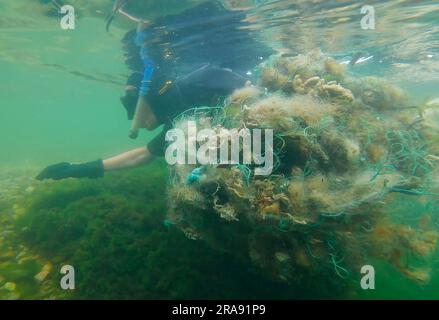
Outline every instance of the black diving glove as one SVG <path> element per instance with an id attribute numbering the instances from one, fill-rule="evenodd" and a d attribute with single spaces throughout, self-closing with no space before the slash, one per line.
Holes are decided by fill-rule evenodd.
<path id="1" fill-rule="evenodd" d="M 99 159 L 99 160 L 91 162 L 80 164 L 72 164 L 65 162 L 49 166 L 42 171 L 36 178 L 38 180 L 43 180 L 48 179 L 59 180 L 67 178 L 98 178 L 104 176 L 104 170 L 103 161 Z"/>

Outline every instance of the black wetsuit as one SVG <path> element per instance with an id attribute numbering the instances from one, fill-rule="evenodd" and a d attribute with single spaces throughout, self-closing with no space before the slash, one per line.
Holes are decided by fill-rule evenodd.
<path id="1" fill-rule="evenodd" d="M 227 11 L 215 2 L 209 2 L 174 16 L 169 16 L 156 20 L 153 25 L 146 30 L 146 46 L 148 50 L 148 56 L 154 64 L 154 70 L 146 99 L 160 123 L 164 123 L 165 127 L 162 132 L 148 144 L 148 148 L 151 153 L 158 156 L 163 156 L 165 148 L 165 134 L 175 116 L 190 108 L 202 106 L 217 106 L 219 98 L 228 96 L 236 89 L 244 86 L 245 82 L 252 79 L 252 70 L 264 59 L 272 54 L 272 50 L 253 38 L 249 29 L 245 28 L 245 13 L 238 11 Z M 129 82 L 142 81 L 142 72 L 138 69 L 130 78 Z M 138 68 L 141 63 L 135 58 L 131 60 L 132 69 Z"/>

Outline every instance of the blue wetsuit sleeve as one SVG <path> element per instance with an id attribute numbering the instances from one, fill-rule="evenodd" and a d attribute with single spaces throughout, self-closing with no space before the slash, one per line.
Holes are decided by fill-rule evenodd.
<path id="1" fill-rule="evenodd" d="M 152 60 L 147 57 L 143 57 L 142 59 L 144 64 L 144 70 L 143 77 L 139 91 L 139 95 L 142 96 L 146 96 L 149 90 L 152 77 L 152 76 L 154 72 L 154 66 Z"/>
<path id="2" fill-rule="evenodd" d="M 154 66 L 153 61 L 149 58 L 145 42 L 147 35 L 146 31 L 139 31 L 136 35 L 135 40 L 135 44 L 140 47 L 140 53 L 139 53 L 144 65 L 143 77 L 139 91 L 139 96 L 146 96 L 150 88 L 151 81 L 154 71 Z"/>
<path id="3" fill-rule="evenodd" d="M 135 36 L 134 41 L 137 47 L 142 47 L 145 42 L 145 41 L 147 37 L 147 32 L 144 30 L 140 31 L 137 31 Z"/>

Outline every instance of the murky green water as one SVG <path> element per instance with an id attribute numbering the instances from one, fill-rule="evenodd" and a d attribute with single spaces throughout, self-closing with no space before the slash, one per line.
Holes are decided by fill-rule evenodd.
<path id="1" fill-rule="evenodd" d="M 178 230 L 164 223 L 167 209 L 166 188 L 168 176 L 166 163 L 160 159 L 143 168 L 111 173 L 98 180 L 74 180 L 37 182 L 33 178 L 45 166 L 62 161 L 83 162 L 111 156 L 146 144 L 157 133 L 144 130 L 137 140 L 128 139 L 129 122 L 119 100 L 130 72 L 125 65 L 120 40 L 135 24 L 120 16 L 116 18 L 108 34 L 105 30 L 105 19 L 112 7 L 112 1 L 61 1 L 77 8 L 76 30 L 61 30 L 52 1 L 0 0 L 0 299 L 69 299 L 73 298 L 136 299 L 248 298 L 287 299 L 315 298 L 438 299 L 439 273 L 436 253 L 423 260 L 430 272 L 430 282 L 421 284 L 405 277 L 386 261 L 376 261 L 376 290 L 370 291 L 360 290 L 360 272 L 348 281 L 341 280 L 336 288 L 320 285 L 335 274 L 323 274 L 317 279 L 305 279 L 301 287 L 273 280 L 249 262 L 248 258 L 218 251 L 202 241 L 190 241 Z M 350 69 L 353 74 L 380 76 L 403 88 L 416 105 L 439 97 L 439 4 L 431 1 L 370 1 L 376 12 L 376 30 L 361 30 L 361 4 L 355 1 L 241 1 L 241 7 L 254 6 L 248 10 L 249 25 L 256 37 L 284 54 L 304 54 L 315 48 L 341 62 L 349 62 L 356 56 L 366 59 Z M 389 208 L 397 219 L 415 225 L 422 216 L 429 215 L 431 227 L 436 231 L 439 225 L 437 196 L 411 196 L 397 194 Z M 129 12 L 151 19 L 183 11 L 203 1 L 134 0 L 126 7 Z M 76 289 L 68 292 L 60 288 L 60 267 L 67 264 L 76 268 Z M 437 182 L 438 174 L 431 179 Z"/>

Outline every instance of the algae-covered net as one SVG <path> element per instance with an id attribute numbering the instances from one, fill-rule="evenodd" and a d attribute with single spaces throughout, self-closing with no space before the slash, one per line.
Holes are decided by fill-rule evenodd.
<path id="1" fill-rule="evenodd" d="M 294 57 L 273 56 L 258 67 L 258 83 L 237 90 L 217 108 L 194 108 L 176 118 L 173 127 L 185 130 L 190 121 L 202 129 L 210 128 L 219 135 L 230 132 L 234 129 L 273 129 L 274 170 L 270 176 L 255 175 L 253 165 L 171 165 L 168 222 L 177 225 L 189 238 L 205 240 L 214 248 L 250 258 L 256 266 L 275 277 L 291 283 L 299 283 L 307 276 L 333 272 L 341 278 L 353 278 L 370 259 L 377 258 L 390 262 L 406 276 L 420 282 L 427 282 L 429 278 L 428 258 L 436 248 L 437 233 L 425 223 L 417 228 L 397 221 L 390 213 L 389 207 L 397 194 L 437 197 L 431 184 L 438 158 L 434 143 L 439 129 L 427 119 L 426 114 L 437 114 L 439 105 L 412 106 L 404 92 L 386 81 L 375 77 L 355 77 L 346 71 L 346 67 L 317 51 Z M 407 255 L 417 256 L 424 260 L 424 265 L 410 265 L 404 260 Z"/>

